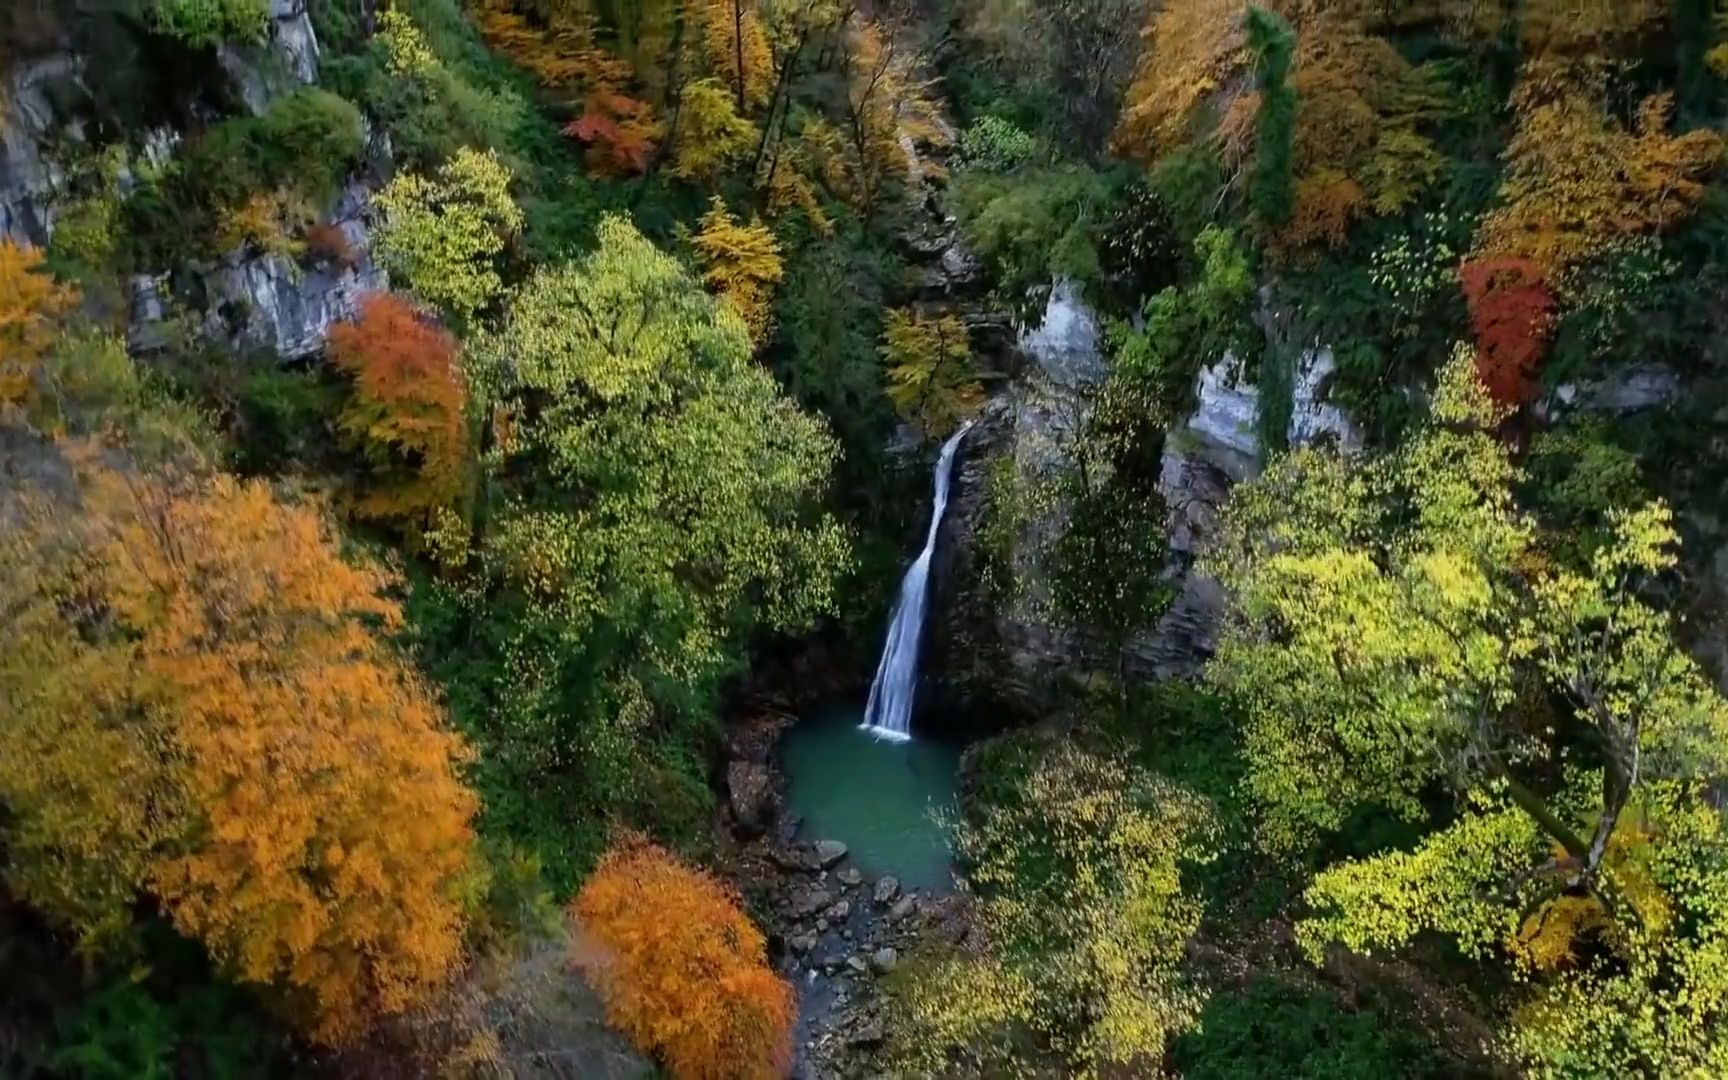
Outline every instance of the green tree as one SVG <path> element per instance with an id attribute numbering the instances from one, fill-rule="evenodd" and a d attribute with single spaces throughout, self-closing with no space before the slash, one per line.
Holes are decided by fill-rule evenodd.
<path id="1" fill-rule="evenodd" d="M 504 287 L 495 264 L 509 237 L 521 230 L 524 218 L 510 196 L 511 173 L 493 153 L 462 148 L 432 178 L 416 173 L 399 174 L 375 198 L 386 219 L 376 238 L 380 257 L 390 272 L 402 275 L 416 295 L 465 321 L 496 301 Z"/>
<path id="2" fill-rule="evenodd" d="M 1210 563 L 1231 594 L 1231 616 L 1208 676 L 1246 708 L 1247 787 L 1265 812 L 1262 842 L 1276 850 L 1300 846 L 1337 827 L 1358 808 L 1377 805 L 1416 822 L 1427 819 L 1425 796 L 1444 785 L 1457 792 L 1458 815 L 1413 848 L 1335 864 L 1318 875 L 1306 897 L 1315 913 L 1299 935 L 1316 958 L 1331 940 L 1362 950 L 1397 947 L 1425 930 L 1449 934 L 1470 954 L 1504 950 L 1532 987 L 1508 1025 L 1507 1044 L 1539 1075 L 1717 1072 L 1728 1059 L 1728 968 L 1707 959 L 1728 933 L 1728 856 L 1720 815 L 1705 802 L 1702 787 L 1728 763 L 1728 706 L 1671 638 L 1670 618 L 1644 602 L 1642 584 L 1676 564 L 1670 511 L 1659 503 L 1612 514 L 1611 538 L 1578 570 L 1543 559 L 1538 531 L 1511 499 L 1519 471 L 1489 431 L 1501 418 L 1461 348 L 1443 372 L 1429 423 L 1396 453 L 1359 463 L 1304 449 L 1281 459 L 1231 501 L 1222 548 Z"/>
<path id="3" fill-rule="evenodd" d="M 503 606 L 511 615 L 481 739 L 506 787 L 490 810 L 536 814 L 549 865 L 562 877 L 595 855 L 604 817 L 653 800 L 674 808 L 671 774 L 694 801 L 685 826 L 698 830 L 707 793 L 694 741 L 705 729 L 707 696 L 751 630 L 797 630 L 833 608 L 833 585 L 849 565 L 849 540 L 818 507 L 837 451 L 825 428 L 780 393 L 771 375 L 751 361 L 747 329 L 732 306 L 710 296 L 680 262 L 657 249 L 620 217 L 601 222 L 598 248 L 580 263 L 540 271 L 514 296 L 503 328 L 473 343 L 468 369 L 477 401 L 494 416 L 489 472 L 498 496 L 481 559 L 492 580 L 519 599 Z M 570 822 L 585 822 L 581 852 L 572 848 Z"/>
<path id="4" fill-rule="evenodd" d="M 944 1074 L 968 1064 L 991 1075 L 1025 1069 L 1025 1037 L 1075 1075 L 1154 1070 L 1170 1038 L 1194 1026 L 1207 996 L 1183 969 L 1186 946 L 1199 925 L 1202 905 L 1182 884 L 1182 864 L 1206 861 L 1215 822 L 1208 802 L 1125 761 L 1062 742 L 1051 745 L 1006 798 L 959 826 L 955 845 L 979 894 L 978 925 L 988 944 L 983 953 L 940 960 L 915 979 L 903 998 L 904 1022 L 894 1038 L 901 1063 L 916 1071 Z"/>

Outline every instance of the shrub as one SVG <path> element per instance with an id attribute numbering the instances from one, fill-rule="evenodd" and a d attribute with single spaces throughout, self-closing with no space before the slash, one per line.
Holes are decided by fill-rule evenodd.
<path id="1" fill-rule="evenodd" d="M 267 33 L 268 8 L 265 0 L 155 0 L 151 13 L 151 23 L 156 30 L 196 48 L 213 47 L 225 40 L 250 45 L 262 43 Z"/>
<path id="2" fill-rule="evenodd" d="M 737 895 L 710 875 L 682 865 L 662 848 L 627 836 L 606 855 L 570 908 L 580 927 L 575 959 L 596 985 L 606 1003 L 608 1020 L 643 1049 L 659 1056 L 676 1078 L 777 1077 L 785 1075 L 791 1063 L 791 1027 L 795 1014 L 793 990 L 767 966 L 763 934 L 746 918 Z"/>
<path id="3" fill-rule="evenodd" d="M 984 116 L 968 127 L 961 135 L 959 161 L 960 167 L 987 172 L 1004 172 L 1009 171 L 1029 161 L 1036 151 L 1036 143 L 1032 136 L 1009 120 L 994 116 Z"/>

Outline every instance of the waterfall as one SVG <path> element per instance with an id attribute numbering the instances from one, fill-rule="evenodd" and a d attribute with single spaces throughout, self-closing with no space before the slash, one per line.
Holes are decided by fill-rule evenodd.
<path id="1" fill-rule="evenodd" d="M 882 738 L 902 741 L 910 739 L 910 716 L 914 696 L 920 638 L 924 616 L 929 570 L 948 497 L 953 462 L 959 443 L 973 424 L 968 420 L 943 444 L 935 469 L 934 504 L 925 544 L 906 574 L 892 614 L 885 645 L 871 689 L 862 728 Z"/>

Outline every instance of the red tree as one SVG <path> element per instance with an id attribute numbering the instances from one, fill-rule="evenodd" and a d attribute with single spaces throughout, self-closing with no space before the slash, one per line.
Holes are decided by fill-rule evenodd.
<path id="1" fill-rule="evenodd" d="M 1537 263 L 1525 258 L 1495 258 L 1466 262 L 1459 270 L 1477 348 L 1477 363 L 1480 378 L 1496 400 L 1507 405 L 1522 405 L 1535 393 L 1535 378 L 1554 332 L 1556 303 Z"/>
<path id="2" fill-rule="evenodd" d="M 387 292 L 364 296 L 357 321 L 333 327 L 328 346 L 334 363 L 354 378 L 354 393 L 339 422 L 346 435 L 371 460 L 376 482 L 357 502 L 356 511 L 364 517 L 399 521 L 412 527 L 425 524 L 433 513 L 459 501 L 467 478 L 468 453 L 465 385 L 457 363 L 455 339 L 403 299 Z"/>

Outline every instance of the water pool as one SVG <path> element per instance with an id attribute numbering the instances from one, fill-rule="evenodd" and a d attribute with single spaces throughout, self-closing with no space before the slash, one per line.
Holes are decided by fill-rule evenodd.
<path id="1" fill-rule="evenodd" d="M 951 889 L 951 852 L 948 831 L 935 815 L 955 810 L 960 747 L 916 734 L 910 742 L 883 741 L 858 728 L 863 707 L 853 702 L 820 708 L 789 731 L 782 744 L 782 765 L 788 780 L 787 810 L 805 821 L 800 835 L 806 839 L 834 839 L 847 844 L 854 862 L 868 875 L 894 874 L 905 887 L 926 891 Z"/>

